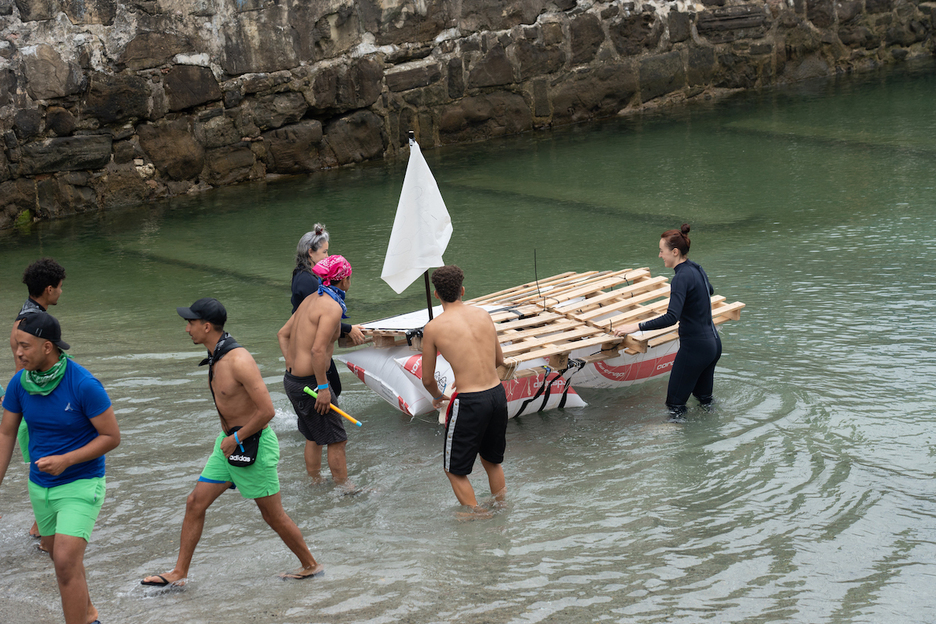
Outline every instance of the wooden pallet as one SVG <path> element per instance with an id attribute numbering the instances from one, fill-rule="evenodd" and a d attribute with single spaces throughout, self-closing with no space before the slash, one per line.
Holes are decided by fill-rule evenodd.
<path id="1" fill-rule="evenodd" d="M 568 272 L 465 301 L 469 304 L 488 307 L 496 327 L 508 367 L 501 372 L 503 378 L 524 362 L 544 358 L 548 360 L 550 368 L 561 370 L 567 366 L 570 352 L 587 348 L 595 351 L 585 359 L 591 362 L 617 357 L 621 351 L 636 354 L 678 338 L 678 325 L 633 336 L 618 337 L 613 334 L 615 327 L 651 319 L 664 314 L 668 308 L 670 288 L 666 277 L 652 277 L 648 268 L 613 271 Z M 726 303 L 725 297 L 719 295 L 711 297 L 713 322 L 718 326 L 730 320 L 739 320 L 743 302 Z M 382 330 L 364 332 L 372 336 L 376 346 L 393 346 L 405 343 L 404 332 Z"/>

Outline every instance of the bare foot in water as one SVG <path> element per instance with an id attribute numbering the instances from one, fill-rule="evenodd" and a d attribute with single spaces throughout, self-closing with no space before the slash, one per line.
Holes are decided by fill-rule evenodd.
<path id="1" fill-rule="evenodd" d="M 470 509 L 470 511 L 456 513 L 456 518 L 460 521 L 471 521 L 492 518 L 494 514 L 492 510 L 484 508 L 479 505 Z"/>
<path id="2" fill-rule="evenodd" d="M 296 579 L 296 580 L 309 578 L 324 573 L 325 567 L 321 564 L 317 564 L 310 568 L 301 568 L 295 571 L 289 572 L 279 575 L 280 578 L 287 579 Z"/>
<path id="3" fill-rule="evenodd" d="M 174 574 L 174 570 L 164 574 L 145 577 L 141 582 L 141 585 L 160 587 L 174 587 L 178 588 L 183 587 L 186 583 L 187 579 L 179 574 Z"/>
<path id="4" fill-rule="evenodd" d="M 41 536 L 38 529 L 37 523 L 34 520 L 34 524 L 32 526 L 29 530 L 29 535 L 32 537 L 36 538 L 40 538 Z"/>
<path id="5" fill-rule="evenodd" d="M 356 495 L 364 492 L 364 488 L 355 486 L 354 484 L 349 481 L 346 481 L 340 484 L 336 484 L 336 489 L 339 495 L 343 496 Z"/>

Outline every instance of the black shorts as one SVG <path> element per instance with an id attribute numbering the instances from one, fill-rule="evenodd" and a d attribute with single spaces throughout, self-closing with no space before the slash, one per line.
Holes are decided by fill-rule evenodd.
<path id="1" fill-rule="evenodd" d="M 502 464 L 506 445 L 507 401 L 503 385 L 499 384 L 493 388 L 479 392 L 457 393 L 449 405 L 445 432 L 444 453 L 444 467 L 446 472 L 457 475 L 467 475 L 471 473 L 476 458 L 478 454 L 486 461 L 496 464 Z"/>
<path id="2" fill-rule="evenodd" d="M 314 410 L 316 399 L 302 390 L 306 385 L 315 390 L 317 384 L 315 376 L 297 377 L 286 371 L 284 375 L 284 385 L 285 391 L 298 417 L 298 428 L 305 438 L 319 445 L 325 445 L 347 441 L 347 434 L 345 430 L 342 417 L 332 409 L 324 416 Z M 331 403 L 337 406 L 339 401 L 333 393 Z"/>

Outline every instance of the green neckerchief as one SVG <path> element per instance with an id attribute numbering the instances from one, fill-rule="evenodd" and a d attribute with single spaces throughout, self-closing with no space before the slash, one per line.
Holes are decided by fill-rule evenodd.
<path id="1" fill-rule="evenodd" d="M 41 372 L 23 370 L 20 377 L 22 386 L 29 394 L 46 396 L 55 390 L 64 376 L 66 369 L 67 362 L 70 356 L 62 352 L 59 359 L 49 370 Z"/>

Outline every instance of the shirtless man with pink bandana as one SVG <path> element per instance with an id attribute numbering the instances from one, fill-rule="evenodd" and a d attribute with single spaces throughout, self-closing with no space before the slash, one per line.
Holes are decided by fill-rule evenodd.
<path id="1" fill-rule="evenodd" d="M 342 417 L 329 408 L 329 403 L 337 404 L 337 397 L 331 393 L 326 375 L 340 330 L 341 319 L 346 318 L 345 294 L 349 287 L 352 270 L 347 260 L 338 254 L 321 259 L 312 269 L 321 280 L 318 292 L 308 295 L 278 334 L 281 349 L 286 361 L 284 380 L 285 390 L 297 414 L 299 431 L 307 438 L 304 454 L 307 472 L 314 483 L 322 483 L 321 468 L 323 447 L 327 447 L 327 461 L 335 485 L 346 485 L 347 473 L 345 449 L 347 438 Z M 317 390 L 318 398 L 314 399 L 303 391 L 304 386 Z"/>

